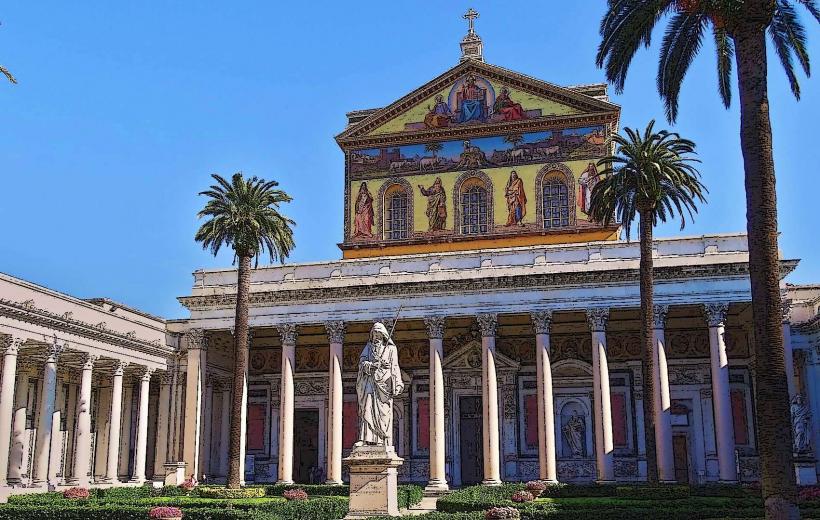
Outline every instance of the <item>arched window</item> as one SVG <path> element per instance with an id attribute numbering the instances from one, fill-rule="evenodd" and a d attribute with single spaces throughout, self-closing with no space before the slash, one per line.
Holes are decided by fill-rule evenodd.
<path id="1" fill-rule="evenodd" d="M 409 215 L 408 210 L 408 193 L 396 185 L 397 189 L 393 189 L 388 191 L 385 197 L 385 224 L 384 228 L 385 238 L 392 240 L 408 238 L 408 219 Z"/>
<path id="2" fill-rule="evenodd" d="M 487 190 L 477 178 L 476 181 L 466 185 L 462 188 L 461 197 L 461 234 L 483 234 L 488 232 L 488 201 Z"/>
<path id="3" fill-rule="evenodd" d="M 542 184 L 543 224 L 544 229 L 552 229 L 570 226 L 569 197 L 569 191 L 566 184 L 556 177 L 552 177 L 544 180 Z"/>

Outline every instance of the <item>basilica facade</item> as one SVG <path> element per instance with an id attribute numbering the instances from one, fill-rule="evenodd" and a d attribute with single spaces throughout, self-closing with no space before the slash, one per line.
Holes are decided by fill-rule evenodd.
<path id="1" fill-rule="evenodd" d="M 760 473 L 755 420 L 756 373 L 767 369 L 754 359 L 747 237 L 742 234 L 663 238 L 655 241 L 654 374 L 642 374 L 639 330 L 638 243 L 621 241 L 619 226 L 603 226 L 588 217 L 590 193 L 597 179 L 597 161 L 609 153 L 608 137 L 618 129 L 620 109 L 608 99 L 605 84 L 562 87 L 486 63 L 471 13 L 459 64 L 384 108 L 349 112 L 347 126 L 336 139 L 344 155 L 344 235 L 341 260 L 256 268 L 252 275 L 250 303 L 250 363 L 244 396 L 243 474 L 246 482 L 345 482 L 343 461 L 356 439 L 358 422 L 355 383 L 360 353 L 376 320 L 393 330 L 405 390 L 394 402 L 393 442 L 403 461 L 399 479 L 424 484 L 431 493 L 471 484 L 540 479 L 569 482 L 637 482 L 646 479 L 644 381 L 654 379 L 657 462 L 662 480 L 689 483 L 756 481 Z M 0 485 L 9 493 L 73 484 L 106 486 L 179 481 L 194 474 L 200 481 L 219 482 L 226 478 L 231 389 L 236 270 L 195 270 L 192 291 L 178 299 L 191 314 L 184 320 L 164 320 L 108 300 L 81 300 L 5 275 L 0 278 L 0 335 L 4 348 L 0 401 Z M 820 431 L 820 286 L 797 286 L 786 283 L 798 260 L 782 259 L 783 330 L 795 435 L 795 470 L 801 483 L 816 483 Z"/>

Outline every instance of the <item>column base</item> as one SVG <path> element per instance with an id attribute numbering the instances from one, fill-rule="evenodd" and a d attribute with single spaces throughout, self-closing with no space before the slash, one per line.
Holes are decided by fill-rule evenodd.
<path id="1" fill-rule="evenodd" d="M 130 484 L 139 484 L 141 485 L 146 483 L 148 479 L 142 478 L 133 478 L 127 481 Z"/>
<path id="2" fill-rule="evenodd" d="M 296 483 L 292 480 L 277 480 L 276 484 L 279 485 L 293 485 Z"/>
<path id="3" fill-rule="evenodd" d="M 538 479 L 543 483 L 549 485 L 556 485 L 560 482 L 556 479 L 540 478 L 542 479 Z"/>
<path id="4" fill-rule="evenodd" d="M 424 496 L 436 496 L 444 494 L 449 491 L 449 487 L 446 481 L 436 479 L 429 481 L 428 485 L 424 489 Z"/>
<path id="5" fill-rule="evenodd" d="M 736 480 L 729 480 L 719 479 L 718 482 L 720 484 L 732 485 L 736 485 L 739 484 L 739 481 L 735 479 Z"/>
<path id="6" fill-rule="evenodd" d="M 674 485 L 678 483 L 679 482 L 675 479 L 668 479 L 664 480 L 659 480 L 659 484 L 664 485 Z"/>
<path id="7" fill-rule="evenodd" d="M 617 482 L 613 479 L 599 479 L 595 480 L 595 483 L 599 485 L 612 485 L 616 483 Z"/>
<path id="8" fill-rule="evenodd" d="M 327 479 L 325 482 L 326 485 L 342 485 L 344 484 L 342 480 L 341 479 L 337 480 L 333 479 Z"/>
<path id="9" fill-rule="evenodd" d="M 66 480 L 65 485 L 75 487 L 83 487 L 87 488 L 91 486 L 92 481 L 88 479 L 82 480 L 84 479 L 76 479 L 72 478 Z"/>
<path id="10" fill-rule="evenodd" d="M 486 479 L 482 481 L 482 485 L 485 486 L 499 486 L 503 483 L 498 479 Z"/>

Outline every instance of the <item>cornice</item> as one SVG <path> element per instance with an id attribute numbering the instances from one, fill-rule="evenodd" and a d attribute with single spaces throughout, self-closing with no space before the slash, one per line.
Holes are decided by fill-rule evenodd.
<path id="1" fill-rule="evenodd" d="M 791 325 L 792 329 L 802 333 L 812 333 L 820 331 L 820 313 L 812 318 L 803 322 L 795 323 Z"/>
<path id="2" fill-rule="evenodd" d="M 334 287 L 292 289 L 252 292 L 250 296 L 250 305 L 256 307 L 314 303 L 343 300 L 357 300 L 382 297 L 409 297 L 423 295 L 448 294 L 495 290 L 537 289 L 567 286 L 625 283 L 637 283 L 639 279 L 639 268 L 579 272 L 524 274 L 482 278 L 478 279 L 426 280 L 377 284 L 358 284 Z M 698 266 L 683 266 L 655 267 L 655 280 L 676 280 L 690 278 L 734 277 L 748 276 L 749 270 L 746 261 Z M 236 295 L 232 293 L 201 296 L 178 297 L 181 304 L 190 310 L 228 309 L 235 307 Z M 794 268 L 793 261 L 782 261 L 780 269 L 789 272 Z"/>
<path id="3" fill-rule="evenodd" d="M 172 349 L 162 344 L 159 340 L 149 341 L 136 338 L 134 332 L 123 333 L 108 329 L 104 322 L 93 324 L 72 318 L 70 314 L 61 315 L 34 306 L 31 301 L 19 302 L 0 298 L 0 316 L 6 317 L 20 321 L 46 327 L 53 330 L 107 343 L 152 355 L 166 357 Z"/>

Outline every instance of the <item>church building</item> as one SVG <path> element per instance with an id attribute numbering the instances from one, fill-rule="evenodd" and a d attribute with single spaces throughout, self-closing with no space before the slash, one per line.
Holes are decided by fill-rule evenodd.
<path id="1" fill-rule="evenodd" d="M 639 243 L 623 241 L 619 225 L 604 226 L 587 216 L 599 160 L 610 153 L 608 137 L 619 129 L 620 107 L 609 100 L 605 84 L 560 86 L 485 62 L 471 9 L 459 63 L 386 107 L 352 111 L 336 140 L 344 155 L 344 230 L 340 260 L 260 267 L 252 271 L 250 303 L 251 343 L 243 413 L 245 482 L 343 483 L 348 479 L 343 460 L 357 438 L 356 380 L 359 357 L 374 321 L 392 329 L 405 389 L 394 401 L 393 444 L 403 461 L 399 481 L 422 483 L 432 493 L 459 486 L 539 479 L 566 482 L 636 482 L 647 479 L 643 382 L 651 376 L 655 390 L 654 418 L 660 479 L 684 483 L 751 482 L 760 478 L 755 416 L 756 363 L 754 357 L 747 240 L 745 233 L 665 238 L 655 240 L 654 374 L 642 374 L 639 328 Z M 193 474 L 202 482 L 221 482 L 226 478 L 231 392 L 236 269 L 195 270 L 191 293 L 178 298 L 191 316 L 167 321 L 106 299 L 82 300 L 0 274 L 0 341 L 4 348 L 0 394 L 0 485 L 14 492 L 36 486 L 141 484 L 149 481 L 176 483 Z M 800 484 L 817 483 L 820 433 L 820 286 L 797 286 L 785 282 L 799 260 L 782 259 L 783 328 L 795 437 L 796 470 Z"/>

